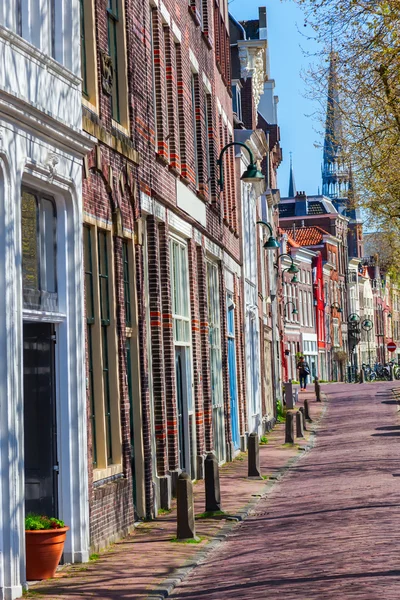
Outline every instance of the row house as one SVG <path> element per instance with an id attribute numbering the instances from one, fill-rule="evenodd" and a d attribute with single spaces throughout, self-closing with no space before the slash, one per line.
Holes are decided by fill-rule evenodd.
<path id="1" fill-rule="evenodd" d="M 257 19 L 239 23 L 231 16 L 230 22 L 233 106 L 234 112 L 235 140 L 251 146 L 253 153 L 260 162 L 264 180 L 260 185 L 252 187 L 253 197 L 248 196 L 245 184 L 240 186 L 243 215 L 243 274 L 246 309 L 245 334 L 246 346 L 246 371 L 249 402 L 253 402 L 252 410 L 255 414 L 250 417 L 249 431 L 265 431 L 273 425 L 276 415 L 275 400 L 282 395 L 282 374 L 280 336 L 280 318 L 278 305 L 281 283 L 275 264 L 277 246 L 267 251 L 266 246 L 268 239 L 277 237 L 279 192 L 277 188 L 277 170 L 282 159 L 279 128 L 277 122 L 277 98 L 274 93 L 274 83 L 270 75 L 266 8 L 261 7 Z M 247 152 L 242 150 L 237 155 L 238 173 L 248 163 Z M 253 235 L 256 227 L 256 239 Z"/>
<path id="2" fill-rule="evenodd" d="M 85 165 L 83 191 L 85 260 L 89 437 L 89 488 L 92 548 L 98 548 L 127 532 L 137 517 L 156 516 L 160 508 L 169 508 L 179 473 L 186 471 L 194 480 L 203 478 L 205 455 L 214 450 L 220 463 L 231 459 L 240 447 L 240 437 L 246 438 L 247 424 L 242 321 L 245 310 L 242 285 L 241 210 L 237 201 L 233 141 L 228 12 L 226 2 L 190 2 L 184 6 L 172 1 L 133 2 L 84 0 L 82 7 L 83 128 L 98 140 Z M 225 147 L 222 163 L 225 183 L 219 185 L 218 157 Z"/>
<path id="3" fill-rule="evenodd" d="M 286 256 L 282 262 L 283 276 L 283 289 L 281 309 L 283 313 L 284 327 L 284 341 L 287 378 L 294 380 L 298 379 L 297 366 L 299 356 L 303 355 L 310 367 L 310 374 L 312 378 L 318 376 L 318 355 L 313 284 L 313 263 L 316 253 L 298 244 L 285 230 L 282 237 L 282 253 L 290 252 L 290 256 L 299 271 L 293 276 L 289 270 L 292 263 Z"/>
<path id="4" fill-rule="evenodd" d="M 25 0 L 6 0 L 0 3 L 0 54 L 2 61 L 0 77 L 0 265 L 2 330 L 1 334 L 0 471 L 1 509 L 0 520 L 0 597 L 6 600 L 21 597 L 26 584 L 25 565 L 25 513 L 32 512 L 59 517 L 71 527 L 64 549 L 65 562 L 81 562 L 89 559 L 89 529 L 85 365 L 84 294 L 82 260 L 82 161 L 94 144 L 94 140 L 82 131 L 81 80 L 79 42 L 79 0 L 34 2 Z"/>
<path id="5" fill-rule="evenodd" d="M 347 255 L 347 218 L 340 215 L 329 199 L 322 196 L 308 197 L 303 193 L 297 193 L 294 184 L 294 176 L 291 172 L 291 197 L 282 199 L 279 207 L 280 219 L 280 227 L 298 244 L 320 254 L 322 262 L 319 266 L 317 279 L 316 271 L 313 272 L 314 286 L 313 299 L 318 316 L 315 333 L 318 351 L 318 376 L 324 380 L 344 378 L 344 358 L 348 351 L 347 344 L 347 296 L 346 289 Z M 313 268 L 317 269 L 317 260 L 314 259 Z"/>

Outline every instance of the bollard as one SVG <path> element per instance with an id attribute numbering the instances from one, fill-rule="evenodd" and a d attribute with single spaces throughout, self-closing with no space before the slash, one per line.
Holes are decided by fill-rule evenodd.
<path id="1" fill-rule="evenodd" d="M 321 402 L 321 390 L 318 378 L 319 377 L 315 377 L 314 381 L 315 389 L 316 400 L 317 402 Z"/>
<path id="2" fill-rule="evenodd" d="M 303 421 L 303 417 L 301 413 L 297 411 L 296 414 L 296 437 L 304 438 Z"/>
<path id="3" fill-rule="evenodd" d="M 294 415 L 293 411 L 287 411 L 286 414 L 285 439 L 285 443 L 288 443 L 293 444 L 294 442 Z"/>
<path id="4" fill-rule="evenodd" d="M 179 476 L 177 482 L 177 539 L 183 540 L 186 539 L 196 539 L 195 528 L 195 522 L 193 496 L 193 485 L 189 475 L 183 472 Z"/>
<path id="5" fill-rule="evenodd" d="M 309 407 L 309 402 L 306 398 L 304 401 L 304 409 L 305 419 L 310 422 L 312 422 L 312 420 L 310 416 Z"/>
<path id="6" fill-rule="evenodd" d="M 390 381 L 394 381 L 395 377 L 394 379 L 394 370 L 392 365 L 389 365 L 390 375 Z"/>
<path id="7" fill-rule="evenodd" d="M 290 381 L 284 383 L 285 393 L 285 400 L 286 408 L 289 410 L 294 408 L 294 403 L 295 401 L 294 396 L 293 385 L 292 380 L 288 380 Z"/>
<path id="8" fill-rule="evenodd" d="M 360 384 L 364 383 L 365 377 L 364 369 L 361 369 L 360 372 L 359 382 Z"/>
<path id="9" fill-rule="evenodd" d="M 260 466 L 259 447 L 259 438 L 257 433 L 251 433 L 248 438 L 248 477 L 261 478 Z"/>
<path id="10" fill-rule="evenodd" d="M 205 485 L 206 506 L 205 509 L 206 512 L 212 512 L 221 511 L 220 485 L 219 476 L 219 468 L 217 459 L 214 453 L 208 453 L 204 463 Z"/>
<path id="11" fill-rule="evenodd" d="M 305 416 L 304 407 L 300 407 L 299 410 L 302 416 L 303 426 L 303 431 L 307 431 L 307 426 Z"/>

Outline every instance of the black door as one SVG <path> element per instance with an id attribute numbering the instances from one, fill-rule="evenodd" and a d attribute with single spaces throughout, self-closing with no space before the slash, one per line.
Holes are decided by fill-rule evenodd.
<path id="1" fill-rule="evenodd" d="M 24 383 L 24 425 L 25 469 L 25 505 L 26 513 L 32 512 L 57 517 L 58 510 L 57 503 L 57 474 L 58 470 L 56 450 L 57 446 L 56 433 L 56 419 L 54 385 L 54 352 L 53 325 L 44 323 L 25 323 L 23 329 L 23 361 Z"/>

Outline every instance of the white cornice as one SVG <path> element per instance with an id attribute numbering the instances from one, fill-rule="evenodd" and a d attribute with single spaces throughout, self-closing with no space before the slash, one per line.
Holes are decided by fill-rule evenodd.
<path id="1" fill-rule="evenodd" d="M 81 157 L 85 156 L 94 146 L 96 142 L 95 138 L 76 128 L 70 126 L 49 114 L 40 110 L 22 98 L 15 96 L 0 88 L 0 117 L 8 121 L 13 120 L 16 126 L 20 127 L 24 127 L 33 133 L 51 141 L 57 146 L 75 154 L 76 156 Z"/>

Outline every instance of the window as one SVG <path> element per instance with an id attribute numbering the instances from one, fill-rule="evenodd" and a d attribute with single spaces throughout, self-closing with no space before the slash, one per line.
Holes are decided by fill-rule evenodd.
<path id="1" fill-rule="evenodd" d="M 183 78 L 181 44 L 175 43 L 176 80 L 176 81 L 178 104 L 177 102 L 178 121 L 179 125 L 177 133 L 178 137 L 181 167 L 181 173 L 184 178 L 188 178 L 188 173 L 186 151 L 186 133 L 184 89 Z"/>
<path id="2" fill-rule="evenodd" d="M 86 44 L 85 21 L 85 4 L 84 0 L 80 0 L 80 26 L 81 48 L 81 62 L 82 84 L 82 91 L 85 97 L 89 96 L 88 95 L 88 84 L 87 71 L 86 48 Z"/>
<path id="3" fill-rule="evenodd" d="M 81 67 L 82 87 L 83 101 L 89 103 L 91 108 L 97 110 L 97 64 L 94 19 L 94 11 L 93 0 L 80 0 L 80 28 L 81 50 Z"/>
<path id="4" fill-rule="evenodd" d="M 56 311 L 58 306 L 56 267 L 56 208 L 53 199 L 34 192 L 23 190 L 21 201 L 21 227 L 22 261 L 23 294 L 24 308 L 51 311 Z"/>
<path id="5" fill-rule="evenodd" d="M 232 97 L 233 111 L 236 115 L 238 120 L 242 122 L 242 111 L 241 90 L 241 86 L 240 82 L 234 82 L 232 86 Z"/>
<path id="6" fill-rule="evenodd" d="M 124 294 L 125 316 L 125 322 L 127 327 L 131 327 L 132 323 L 131 312 L 130 283 L 130 278 L 129 274 L 130 270 L 129 257 L 129 249 L 128 242 L 124 241 L 122 245 L 123 255 L 123 274 Z"/>
<path id="7" fill-rule="evenodd" d="M 199 143 L 198 136 L 199 130 L 197 122 L 197 116 L 199 112 L 198 102 L 197 101 L 198 75 L 192 72 L 191 83 L 191 90 L 192 108 L 193 130 L 193 140 L 194 158 L 195 180 L 196 188 L 200 187 L 199 186 L 199 164 L 198 141 Z"/>
<path id="8" fill-rule="evenodd" d="M 339 342 L 339 320 L 336 318 L 332 318 L 333 338 L 333 346 L 338 347 L 339 347 L 340 343 Z"/>
<path id="9" fill-rule="evenodd" d="M 190 316 L 188 290 L 189 290 L 187 256 L 187 249 L 185 245 L 175 240 L 171 240 L 170 244 L 171 258 L 172 290 L 171 288 L 172 302 L 172 308 L 174 324 L 174 341 L 177 343 L 189 343 L 191 339 L 190 326 Z"/>
<path id="10" fill-rule="evenodd" d="M 119 19 L 118 0 L 108 0 L 108 5 L 107 9 L 108 15 L 108 47 L 113 69 L 112 88 L 111 99 L 112 117 L 118 122 L 120 122 L 120 110 L 119 87 L 119 72 L 117 39 L 119 31 L 118 25 Z"/>
<path id="11" fill-rule="evenodd" d="M 211 383 L 213 410 L 213 423 L 214 445 L 217 457 L 219 461 L 223 460 L 225 456 L 224 410 L 223 402 L 222 369 L 221 334 L 220 319 L 219 270 L 218 265 L 211 262 L 207 262 L 207 289 L 209 332 L 210 358 Z"/>
<path id="12" fill-rule="evenodd" d="M 84 259 L 85 281 L 86 317 L 87 352 L 88 352 L 88 380 L 87 384 L 89 397 L 90 419 L 92 438 L 92 458 L 94 467 L 97 467 L 97 447 L 96 424 L 96 416 L 94 396 L 94 381 L 93 358 L 93 327 L 95 322 L 94 299 L 93 264 L 93 251 L 92 246 L 91 231 L 89 227 L 84 226 L 83 232 L 84 236 Z"/>
<path id="13" fill-rule="evenodd" d="M 115 300 L 112 239 L 110 232 L 96 227 L 84 226 L 84 256 L 87 334 L 88 368 L 88 385 L 93 452 L 93 461 L 95 468 L 94 479 L 98 480 L 122 471 L 121 439 L 118 378 L 118 354 L 115 309 Z"/>
<path id="14" fill-rule="evenodd" d="M 101 333 L 102 367 L 104 398 L 104 409 L 106 436 L 106 441 L 107 461 L 111 464 L 113 459 L 112 450 L 111 406 L 109 362 L 108 335 L 107 330 L 110 324 L 110 308 L 109 287 L 108 264 L 108 250 L 107 233 L 102 230 L 98 230 L 98 270 L 100 299 Z"/>

